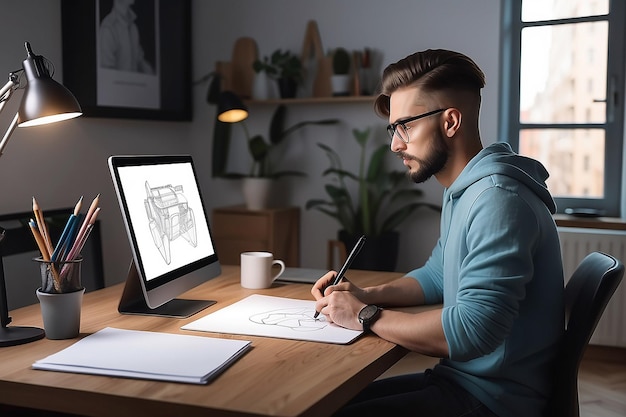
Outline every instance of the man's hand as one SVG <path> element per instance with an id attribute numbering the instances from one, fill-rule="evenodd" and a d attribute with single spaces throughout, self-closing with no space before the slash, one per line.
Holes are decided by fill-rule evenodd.
<path id="1" fill-rule="evenodd" d="M 316 310 L 326 316 L 327 320 L 343 327 L 355 330 L 362 330 L 362 326 L 358 320 L 358 312 L 366 305 L 357 297 L 364 291 L 344 278 L 338 285 L 331 285 L 337 272 L 333 271 L 329 271 L 315 283 L 311 290 L 312 294 L 316 300 Z"/>

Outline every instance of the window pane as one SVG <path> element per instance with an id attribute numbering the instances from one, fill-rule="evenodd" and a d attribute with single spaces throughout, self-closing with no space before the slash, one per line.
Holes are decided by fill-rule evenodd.
<path id="1" fill-rule="evenodd" d="M 527 22 L 577 17 L 600 15 L 608 14 L 609 10 L 609 0 L 523 0 L 522 5 L 522 21 Z"/>
<path id="2" fill-rule="evenodd" d="M 522 29 L 522 41 L 520 79 L 520 123 L 604 123 L 606 118 L 606 84 L 608 37 L 608 21 L 547 26 L 531 27 Z"/>
<path id="3" fill-rule="evenodd" d="M 550 174 L 547 183 L 550 191 L 554 197 L 587 198 L 604 198 L 604 171 L 605 133 L 604 129 L 526 129 L 520 131 L 520 154 L 534 158 L 542 162 Z"/>

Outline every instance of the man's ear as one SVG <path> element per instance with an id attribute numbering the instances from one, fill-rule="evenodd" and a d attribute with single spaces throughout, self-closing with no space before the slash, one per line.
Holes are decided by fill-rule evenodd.
<path id="1" fill-rule="evenodd" d="M 449 108 L 445 110 L 443 117 L 444 119 L 444 132 L 447 137 L 453 137 L 460 128 L 462 120 L 462 114 L 459 109 L 453 108 Z"/>

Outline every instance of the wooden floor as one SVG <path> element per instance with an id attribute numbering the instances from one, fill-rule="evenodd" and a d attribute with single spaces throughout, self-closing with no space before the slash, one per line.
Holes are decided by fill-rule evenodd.
<path id="1" fill-rule="evenodd" d="M 579 389 L 580 417 L 626 417 L 626 349 L 607 348 L 595 346 L 590 346 L 587 351 L 579 370 Z M 425 369 L 434 365 L 438 361 L 436 359 L 413 353 L 411 353 L 381 376 L 381 378 Z"/>

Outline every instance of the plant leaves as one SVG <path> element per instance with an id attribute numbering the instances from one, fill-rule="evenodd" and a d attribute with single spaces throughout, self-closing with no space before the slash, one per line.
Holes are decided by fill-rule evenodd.
<path id="1" fill-rule="evenodd" d="M 383 232 L 387 230 L 392 230 L 399 226 L 403 222 L 417 209 L 421 207 L 426 207 L 438 212 L 441 212 L 441 207 L 433 204 L 421 202 L 416 202 L 403 207 L 397 210 L 388 216 L 383 222 L 380 231 Z"/>
<path id="2" fill-rule="evenodd" d="M 264 159 L 267 154 L 269 150 L 269 145 L 265 141 L 261 135 L 256 135 L 249 139 L 248 146 L 252 157 L 255 162 L 260 162 Z"/>
<path id="3" fill-rule="evenodd" d="M 381 175 L 388 175 L 383 173 L 384 171 L 384 159 L 389 151 L 388 145 L 382 145 L 378 148 L 377 148 L 371 156 L 367 174 L 366 181 L 372 183 L 376 181 Z"/>
<path id="4" fill-rule="evenodd" d="M 279 105 L 276 109 L 271 119 L 269 130 L 269 137 L 270 143 L 275 144 L 279 143 L 284 136 L 284 127 L 287 109 L 285 105 Z"/>
<path id="5" fill-rule="evenodd" d="M 354 137 L 361 147 L 365 147 L 366 144 L 369 137 L 370 132 L 370 128 L 368 128 L 364 130 L 353 129 L 353 135 Z"/>

